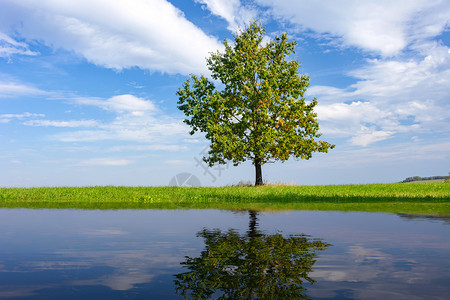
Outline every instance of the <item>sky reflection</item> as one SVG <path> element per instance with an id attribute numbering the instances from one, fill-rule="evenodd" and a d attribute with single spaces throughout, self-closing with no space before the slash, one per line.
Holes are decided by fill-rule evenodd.
<path id="1" fill-rule="evenodd" d="M 198 257 L 204 248 L 204 240 L 196 235 L 204 229 L 226 231 L 232 228 L 243 235 L 248 231 L 249 217 L 247 213 L 212 210 L 134 210 L 101 211 L 0 209 L 0 298 L 22 299 L 99 298 L 119 299 L 126 297 L 135 299 L 146 298 L 181 299 L 176 295 L 173 281 L 175 275 L 186 271 L 181 264 L 187 256 Z M 450 227 L 447 219 L 389 214 L 291 211 L 276 213 L 258 213 L 258 230 L 267 234 L 280 233 L 284 236 L 305 234 L 333 245 L 319 253 L 310 276 L 318 282 L 307 288 L 306 295 L 314 299 L 444 299 L 450 292 Z"/>

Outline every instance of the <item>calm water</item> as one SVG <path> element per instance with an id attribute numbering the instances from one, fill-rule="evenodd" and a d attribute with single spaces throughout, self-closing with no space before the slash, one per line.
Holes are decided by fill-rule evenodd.
<path id="1" fill-rule="evenodd" d="M 259 213 L 210 210 L 129 210 L 103 211 L 0 209 L 0 298 L 31 299 L 183 299 L 183 292 L 191 298 L 203 296 L 217 298 L 223 295 L 233 298 L 240 296 L 276 294 L 289 298 L 336 299 L 450 299 L 450 224 L 448 219 L 428 218 L 405 215 L 370 213 L 313 212 L 297 211 L 278 213 Z"/>

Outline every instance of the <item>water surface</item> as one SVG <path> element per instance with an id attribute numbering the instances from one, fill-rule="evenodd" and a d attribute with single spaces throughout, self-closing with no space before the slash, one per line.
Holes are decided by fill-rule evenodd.
<path id="1" fill-rule="evenodd" d="M 0 209 L 0 298 L 23 299 L 160 299 L 183 299 L 183 291 L 190 298 L 201 295 L 215 298 L 225 295 L 254 295 L 264 296 L 257 286 L 264 286 L 267 293 L 282 293 L 289 290 L 299 298 L 328 299 L 446 299 L 450 293 L 450 228 L 448 219 L 409 215 L 351 212 L 322 212 L 300 211 L 261 213 L 238 212 L 214 210 L 62 210 Z"/>

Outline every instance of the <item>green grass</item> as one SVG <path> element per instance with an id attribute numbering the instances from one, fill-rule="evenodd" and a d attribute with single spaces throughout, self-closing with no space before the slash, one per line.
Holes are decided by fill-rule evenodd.
<path id="1" fill-rule="evenodd" d="M 283 210 L 329 210 L 352 211 L 369 211 L 403 213 L 450 214 L 450 183 L 433 183 L 407 184 L 397 183 L 393 184 L 346 185 L 314 186 L 295 186 L 229 187 L 200 187 L 196 188 L 166 187 L 116 187 L 112 186 L 98 187 L 13 188 L 0 188 L 0 207 L 7 208 L 67 208 L 90 209 L 200 209 Z"/>

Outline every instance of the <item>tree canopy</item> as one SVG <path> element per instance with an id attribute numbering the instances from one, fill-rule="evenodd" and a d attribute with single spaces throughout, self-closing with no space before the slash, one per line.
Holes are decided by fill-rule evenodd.
<path id="1" fill-rule="evenodd" d="M 216 163 L 225 164 L 231 160 L 235 166 L 249 159 L 255 165 L 256 175 L 255 185 L 263 184 L 261 166 L 270 161 L 285 161 L 292 157 L 307 159 L 311 158 L 313 152 L 326 152 L 335 146 L 325 141 L 317 140 L 321 135 L 314 108 L 317 104 L 317 100 L 306 101 L 304 95 L 309 84 L 309 77 L 298 73 L 300 65 L 299 61 L 288 57 L 295 52 L 296 41 L 289 41 L 286 32 L 269 41 L 264 40 L 265 29 L 255 21 L 235 34 L 233 44 L 224 41 L 225 51 L 212 53 L 206 62 L 215 82 L 202 75 L 200 77 L 192 75 L 177 92 L 179 98 L 178 107 L 188 117 L 183 121 L 191 127 L 190 135 L 198 131 L 206 133 L 206 137 L 210 142 L 210 150 L 204 160 L 210 167 Z M 219 80 L 223 85 L 223 89 L 219 91 L 215 84 Z"/>

